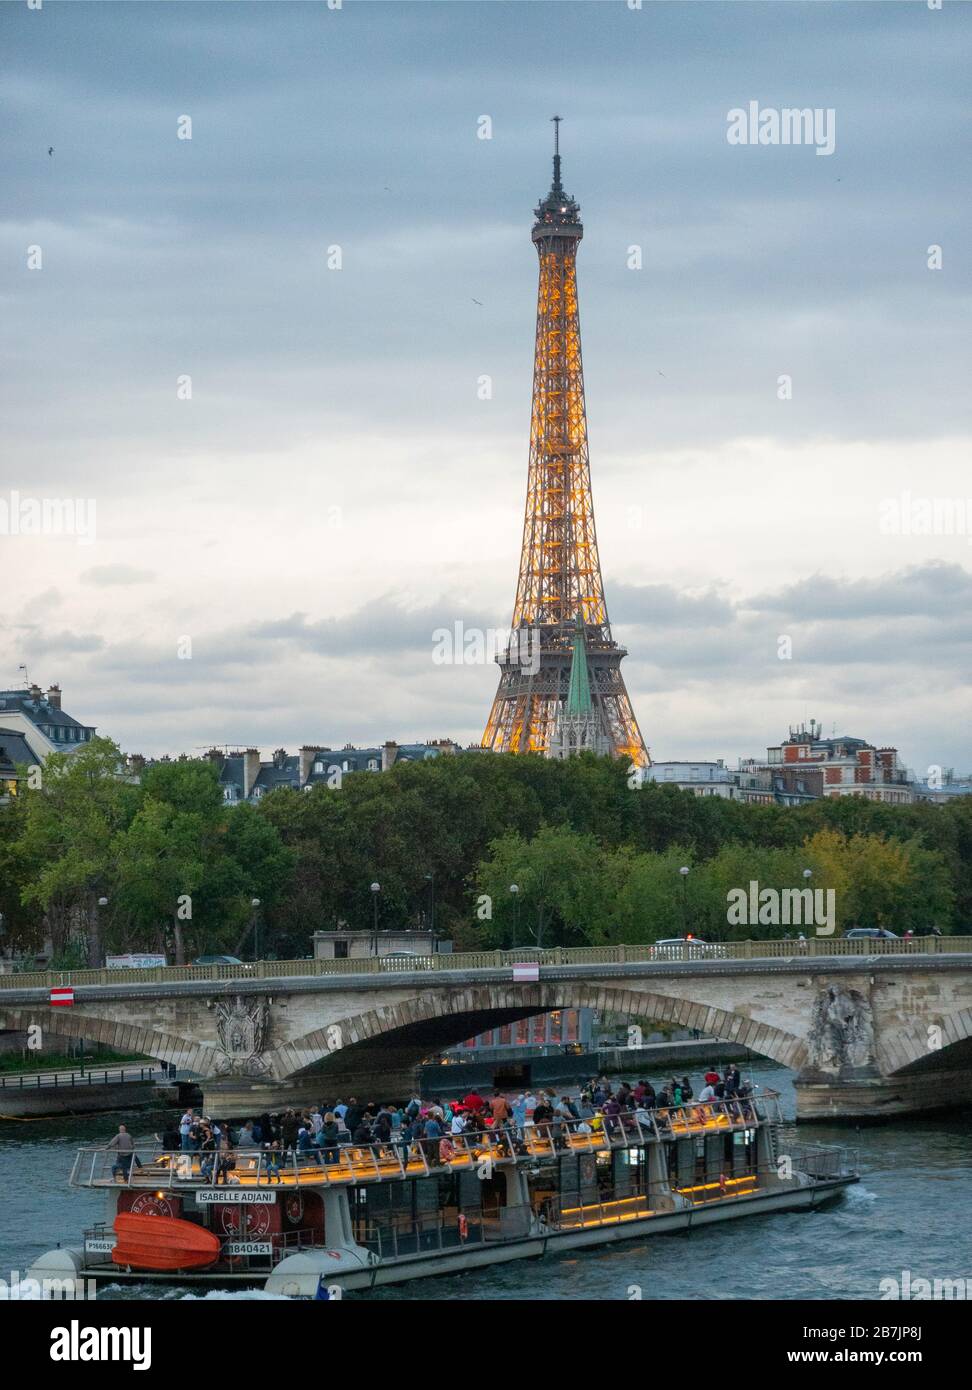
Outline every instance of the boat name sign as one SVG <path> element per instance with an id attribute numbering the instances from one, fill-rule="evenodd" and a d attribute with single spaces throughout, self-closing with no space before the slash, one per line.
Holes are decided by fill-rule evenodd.
<path id="1" fill-rule="evenodd" d="M 224 1186 L 213 1190 L 197 1191 L 195 1195 L 196 1205 L 222 1204 L 227 1202 L 249 1204 L 274 1204 L 276 1199 L 276 1193 L 265 1191 L 257 1191 L 242 1189 L 236 1189 Z"/>

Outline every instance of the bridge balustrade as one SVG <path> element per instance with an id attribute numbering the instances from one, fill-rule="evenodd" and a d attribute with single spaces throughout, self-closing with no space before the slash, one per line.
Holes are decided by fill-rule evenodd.
<path id="1" fill-rule="evenodd" d="M 422 955 L 406 960 L 366 957 L 337 960 L 309 959 L 252 962 L 239 965 L 175 966 L 145 968 L 15 972 L 0 975 L 0 991 L 59 986 L 159 984 L 193 981 L 270 979 L 363 974 L 385 975 L 509 968 L 528 959 L 542 966 L 610 965 L 779 959 L 937 955 L 972 953 L 972 936 L 953 936 L 886 939 L 856 939 L 810 935 L 803 939 L 776 939 L 702 943 L 686 942 L 663 946 L 653 944 L 543 949 L 529 952 L 500 950 Z"/>

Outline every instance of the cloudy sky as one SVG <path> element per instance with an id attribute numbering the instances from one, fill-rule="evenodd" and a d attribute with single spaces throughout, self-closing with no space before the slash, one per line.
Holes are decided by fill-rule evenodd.
<path id="1" fill-rule="evenodd" d="M 239 742 L 264 747 L 438 737 L 479 740 L 497 681 L 495 665 L 435 663 L 436 628 L 503 628 L 512 610 L 525 486 L 536 281 L 531 209 L 549 186 L 550 114 L 561 111 L 565 183 L 583 207 L 579 273 L 594 494 L 608 603 L 636 712 L 655 758 L 752 756 L 803 719 L 900 749 L 910 767 L 970 766 L 968 685 L 972 636 L 969 193 L 972 6 L 905 3 L 485 3 L 81 3 L 0 5 L 6 67 L 0 255 L 4 355 L 0 517 L 34 499 L 94 501 L 96 536 L 1 534 L 0 684 L 61 682 L 68 711 L 144 754 Z M 728 111 L 759 106 L 834 109 L 836 148 L 728 144 Z"/>

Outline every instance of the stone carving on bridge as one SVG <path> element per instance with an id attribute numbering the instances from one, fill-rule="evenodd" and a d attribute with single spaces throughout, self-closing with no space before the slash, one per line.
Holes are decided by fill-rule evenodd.
<path id="1" fill-rule="evenodd" d="M 272 1068 L 264 1055 L 269 1035 L 269 1010 L 266 1000 L 247 998 L 237 995 L 232 1002 L 219 1001 L 216 1005 L 216 1024 L 220 1053 L 217 1057 L 215 1071 L 217 1075 L 263 1076 Z"/>
<path id="2" fill-rule="evenodd" d="M 831 986 L 820 991 L 814 1004 L 807 1044 L 809 1067 L 833 1075 L 852 1069 L 859 1070 L 872 1067 L 874 1058 L 874 1026 L 871 1006 L 866 997 L 857 990 Z"/>

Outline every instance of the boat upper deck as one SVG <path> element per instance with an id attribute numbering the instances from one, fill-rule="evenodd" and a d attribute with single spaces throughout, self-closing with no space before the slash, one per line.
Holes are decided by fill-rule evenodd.
<path id="1" fill-rule="evenodd" d="M 599 1153 L 686 1138 L 751 1130 L 762 1124 L 782 1121 L 777 1097 L 766 1097 L 695 1103 L 665 1110 L 625 1111 L 612 1115 L 599 1112 L 586 1119 L 559 1120 L 527 1126 L 522 1130 L 486 1128 L 478 1132 L 362 1146 L 343 1144 L 329 1150 L 316 1149 L 285 1153 L 252 1147 L 218 1152 L 163 1151 L 156 1144 L 135 1143 L 134 1156 L 104 1147 L 78 1149 L 70 1179 L 71 1186 L 179 1190 L 224 1186 L 258 1189 L 345 1186 L 425 1177 L 449 1171 L 484 1171 L 484 1166 L 536 1162 L 566 1153 Z"/>

